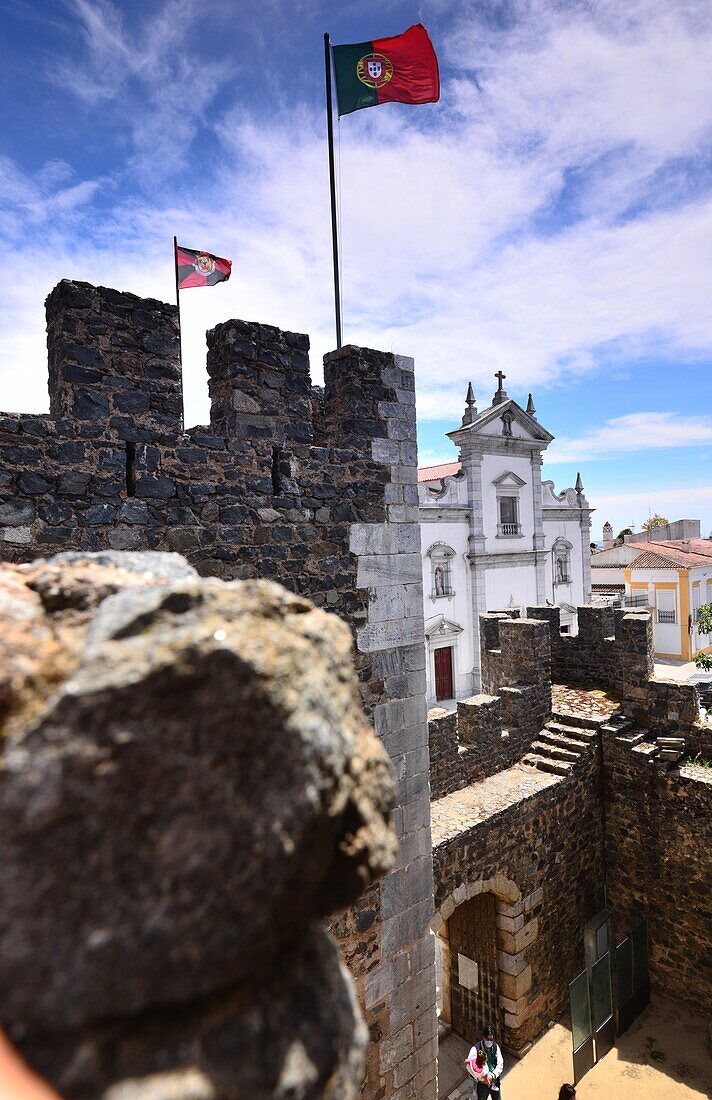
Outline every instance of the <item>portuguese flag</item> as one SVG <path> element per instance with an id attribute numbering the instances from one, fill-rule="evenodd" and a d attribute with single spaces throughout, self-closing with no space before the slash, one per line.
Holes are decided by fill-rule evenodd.
<path id="1" fill-rule="evenodd" d="M 202 286 L 211 286 L 229 279 L 232 265 L 231 261 L 206 252 L 184 248 L 175 244 L 175 258 L 178 290 Z"/>
<path id="2" fill-rule="evenodd" d="M 427 31 L 422 24 L 415 24 L 401 35 L 360 43 L 333 46 L 333 56 L 339 116 L 361 109 L 392 101 L 415 104 L 438 101 L 440 93 L 439 73 L 437 58 Z"/>

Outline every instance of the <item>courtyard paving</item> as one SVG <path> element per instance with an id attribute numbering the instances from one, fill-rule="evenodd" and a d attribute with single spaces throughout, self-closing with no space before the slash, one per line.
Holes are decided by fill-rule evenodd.
<path id="1" fill-rule="evenodd" d="M 595 718 L 608 718 L 619 709 L 619 701 L 615 696 L 603 689 L 585 689 L 557 683 L 552 685 L 552 709 L 558 712 L 582 717 Z"/>
<path id="2" fill-rule="evenodd" d="M 706 1022 L 701 1018 L 655 997 L 649 1006 L 624 1035 L 617 1040 L 617 1045 L 577 1084 L 577 1100 L 671 1100 L 701 1100 L 712 1096 L 712 1063 L 709 1052 Z M 556 1100 L 561 1083 L 572 1081 L 571 1036 L 569 1027 L 563 1021 L 550 1026 L 521 1061 L 506 1059 L 501 1093 L 503 1100 Z M 472 1096 L 472 1084 L 465 1079 L 452 1086 L 449 1092 L 439 1091 L 440 1100 L 458 1100 Z M 452 1044 L 451 1055 L 445 1054 L 449 1067 L 466 1044 L 456 1036 L 449 1036 L 444 1045 Z M 453 1040 L 461 1045 L 456 1048 Z"/>

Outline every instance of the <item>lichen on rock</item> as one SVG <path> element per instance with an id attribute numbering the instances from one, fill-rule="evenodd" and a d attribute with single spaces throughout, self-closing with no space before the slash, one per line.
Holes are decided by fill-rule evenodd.
<path id="1" fill-rule="evenodd" d="M 155 1095 L 157 1073 L 188 1084 L 163 1095 L 203 1095 L 230 1098 L 356 1096 L 365 1039 L 348 978 L 318 920 L 351 902 L 392 864 L 396 843 L 387 821 L 394 788 L 387 756 L 362 714 L 352 665 L 351 632 L 341 621 L 269 582 L 226 582 L 201 578 L 177 555 L 104 553 L 63 555 L 50 561 L 0 568 L 0 1017 L 29 1058 L 67 1097 Z"/>

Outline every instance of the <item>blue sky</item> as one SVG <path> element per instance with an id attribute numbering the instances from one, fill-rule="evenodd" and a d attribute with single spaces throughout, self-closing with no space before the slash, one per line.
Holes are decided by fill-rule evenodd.
<path id="1" fill-rule="evenodd" d="M 0 237 L 7 259 L 0 272 L 0 408 L 41 411 L 47 407 L 42 301 L 59 277 L 73 277 L 173 299 L 171 237 L 233 258 L 233 278 L 226 285 L 182 294 L 187 424 L 208 419 L 203 331 L 229 315 L 261 320 L 311 333 L 314 376 L 333 339 L 323 86 L 323 31 L 337 43 L 390 35 L 421 19 L 429 29 L 441 62 L 442 102 L 422 107 L 390 105 L 345 117 L 338 127 L 345 339 L 416 356 L 422 464 L 452 457 L 444 432 L 457 425 L 470 378 L 482 407 L 490 401 L 496 369 L 505 370 L 509 394 L 524 402 L 531 389 L 541 422 L 556 436 L 545 471 L 562 489 L 581 471 L 597 527 L 643 522 L 651 511 L 701 518 L 705 535 L 712 529 L 712 12 L 709 0 L 422 0 L 379 2 L 155 0 L 0 0 Z"/>

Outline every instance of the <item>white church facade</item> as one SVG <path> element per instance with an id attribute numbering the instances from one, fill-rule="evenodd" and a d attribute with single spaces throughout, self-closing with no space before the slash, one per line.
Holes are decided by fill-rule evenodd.
<path id="1" fill-rule="evenodd" d="M 531 394 L 526 411 L 509 398 L 502 385 L 505 376 L 498 372 L 499 386 L 489 407 L 479 412 L 470 385 L 461 427 L 447 434 L 459 448 L 459 461 L 420 470 L 419 493 L 427 663 L 427 702 L 466 697 L 481 691 L 479 652 L 479 615 L 492 609 L 517 608 L 525 615 L 527 606 L 547 603 L 561 607 L 562 628 L 576 632 L 576 605 L 591 601 L 590 537 L 591 513 L 579 476 L 575 487 L 556 494 L 553 482 L 541 479 L 542 456 L 553 437 L 537 420 Z"/>

